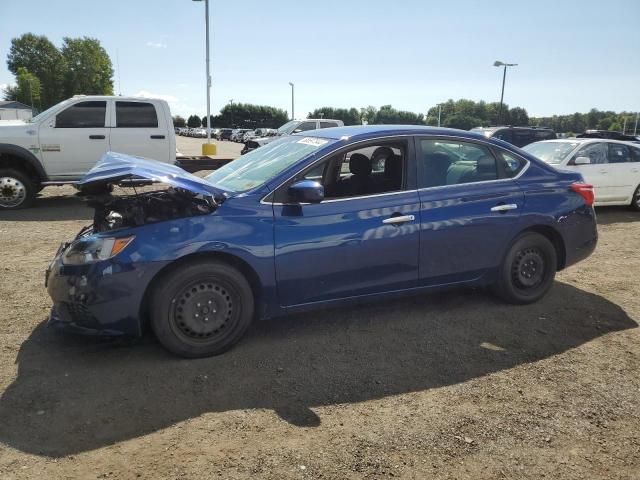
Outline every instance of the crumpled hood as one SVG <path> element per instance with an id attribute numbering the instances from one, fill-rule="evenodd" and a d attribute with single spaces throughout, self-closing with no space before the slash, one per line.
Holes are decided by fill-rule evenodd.
<path id="1" fill-rule="evenodd" d="M 202 178 L 189 173 L 177 166 L 135 156 L 114 152 L 107 152 L 93 168 L 81 179 L 76 183 L 77 187 L 104 185 L 116 183 L 126 179 L 143 179 L 166 184 L 205 196 L 214 198 L 224 196 L 224 190 L 217 188 Z"/>

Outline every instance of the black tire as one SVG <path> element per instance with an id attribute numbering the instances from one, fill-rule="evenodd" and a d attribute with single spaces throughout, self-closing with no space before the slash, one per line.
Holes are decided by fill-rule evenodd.
<path id="1" fill-rule="evenodd" d="M 635 210 L 636 211 L 640 211 L 640 184 L 636 189 L 633 195 L 632 200 L 630 205 L 631 209 Z"/>
<path id="2" fill-rule="evenodd" d="M 35 183 L 27 174 L 15 169 L 5 168 L 0 170 L 0 210 L 4 210 L 23 209 L 31 206 L 35 198 L 37 192 Z"/>
<path id="3" fill-rule="evenodd" d="M 254 300 L 251 288 L 245 277 L 234 268 L 224 263 L 212 261 L 185 264 L 163 278 L 151 296 L 151 326 L 159 342 L 172 353 L 189 358 L 207 357 L 223 353 L 240 340 L 252 322 L 254 310 Z"/>
<path id="4" fill-rule="evenodd" d="M 495 289 L 499 296 L 508 303 L 519 304 L 527 304 L 535 302 L 544 296 L 552 286 L 557 269 L 557 255 L 554 245 L 543 235 L 533 232 L 525 232 L 516 238 L 504 259 L 499 271 Z"/>

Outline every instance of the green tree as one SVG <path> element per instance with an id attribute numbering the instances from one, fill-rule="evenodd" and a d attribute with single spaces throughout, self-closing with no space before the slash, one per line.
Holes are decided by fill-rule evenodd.
<path id="1" fill-rule="evenodd" d="M 201 126 L 202 122 L 199 116 L 195 115 L 190 115 L 187 121 L 187 126 L 191 128 L 197 128 Z"/>
<path id="2" fill-rule="evenodd" d="M 23 68 L 39 79 L 41 86 L 41 100 L 42 108 L 45 109 L 59 102 L 65 98 L 63 89 L 64 73 L 66 68 L 64 59 L 60 51 L 44 36 L 37 36 L 31 33 L 27 33 L 13 39 L 7 57 L 7 66 L 10 72 L 17 76 L 19 68 Z"/>
<path id="3" fill-rule="evenodd" d="M 470 115 L 466 115 L 461 113 L 457 113 L 447 117 L 445 121 L 442 124 L 444 127 L 461 129 L 465 130 L 469 130 L 482 124 L 482 120 L 476 117 Z"/>
<path id="4" fill-rule="evenodd" d="M 87 37 L 79 38 L 65 37 L 61 52 L 66 64 L 64 79 L 64 92 L 66 97 L 70 97 L 76 94 L 113 95 L 113 70 L 111 61 L 108 55 L 97 39 Z"/>
<path id="5" fill-rule="evenodd" d="M 414 124 L 412 125 L 424 124 L 424 115 L 406 111 L 399 111 L 395 109 L 390 105 L 383 105 L 377 112 L 373 123 L 378 124 Z"/>
<path id="6" fill-rule="evenodd" d="M 362 123 L 367 122 L 365 123 L 371 124 L 375 123 L 376 117 L 378 111 L 376 107 L 372 106 L 367 106 L 369 107 L 361 108 L 360 111 L 360 116 Z"/>
<path id="7" fill-rule="evenodd" d="M 525 109 L 520 107 L 515 107 L 508 110 L 509 117 L 509 124 L 515 126 L 527 126 L 529 123 L 529 118 L 527 113 Z"/>
<path id="8" fill-rule="evenodd" d="M 345 125 L 357 125 L 361 124 L 361 119 L 359 110 L 355 108 L 348 109 L 344 108 L 323 107 L 314 110 L 308 114 L 307 118 L 323 118 L 341 120 L 343 121 Z"/>
<path id="9" fill-rule="evenodd" d="M 173 117 L 173 123 L 174 127 L 183 128 L 181 127 L 186 127 L 186 121 L 182 116 L 178 115 L 177 115 Z"/>

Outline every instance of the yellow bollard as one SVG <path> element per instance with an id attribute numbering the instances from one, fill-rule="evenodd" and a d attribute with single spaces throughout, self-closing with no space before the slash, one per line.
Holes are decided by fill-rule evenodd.
<path id="1" fill-rule="evenodd" d="M 203 155 L 212 156 L 216 155 L 217 147 L 216 149 L 216 144 L 212 143 L 204 143 L 206 144 L 202 144 L 202 153 Z"/>

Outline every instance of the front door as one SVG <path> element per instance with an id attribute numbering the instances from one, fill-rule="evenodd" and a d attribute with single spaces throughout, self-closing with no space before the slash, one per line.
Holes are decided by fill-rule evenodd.
<path id="1" fill-rule="evenodd" d="M 418 278 L 419 221 L 419 203 L 415 185 L 415 175 L 409 173 L 415 166 L 407 138 L 343 151 L 315 165 L 278 189 L 274 205 L 275 227 L 275 264 L 279 303 L 284 306 L 289 306 L 403 289 L 416 286 Z M 318 204 L 294 204 L 287 200 L 288 185 L 303 178 L 319 180 L 325 187 L 326 199 Z"/>
<path id="2" fill-rule="evenodd" d="M 97 162 L 109 149 L 109 129 L 105 127 L 107 120 L 107 100 L 98 101 L 83 101 L 73 104 L 57 114 L 54 121 L 46 122 L 40 127 L 39 136 L 40 147 L 43 161 L 46 170 L 51 178 L 77 178 L 83 175 L 94 166 Z"/>
<path id="3" fill-rule="evenodd" d="M 507 152 L 497 151 L 479 142 L 444 139 L 421 138 L 417 140 L 418 181 L 420 201 L 420 276 L 422 285 L 441 285 L 474 280 L 499 264 L 506 244 L 517 232 L 518 227 L 517 220 L 524 204 L 524 195 L 513 178 L 526 166 L 526 161 Z"/>

